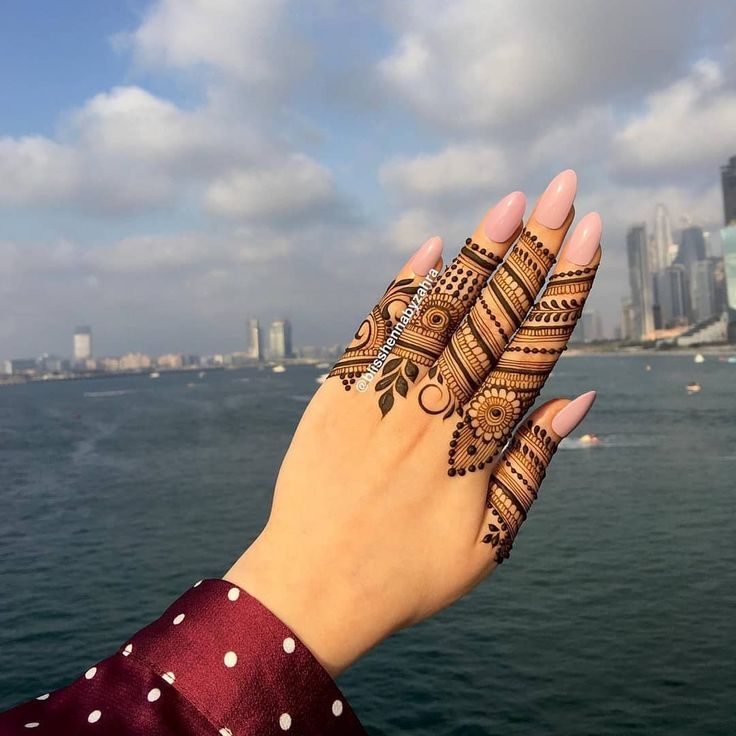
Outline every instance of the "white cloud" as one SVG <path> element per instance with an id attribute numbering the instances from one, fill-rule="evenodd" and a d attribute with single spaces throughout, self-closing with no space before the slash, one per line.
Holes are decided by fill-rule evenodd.
<path id="1" fill-rule="evenodd" d="M 293 216 L 318 208 L 333 201 L 335 196 L 330 172 L 323 166 L 303 154 L 296 154 L 273 163 L 266 167 L 232 171 L 209 184 L 205 197 L 206 208 L 210 213 L 233 218 L 257 219 L 262 217 Z"/>
<path id="2" fill-rule="evenodd" d="M 645 110 L 631 119 L 615 137 L 617 164 L 619 171 L 662 174 L 685 173 L 687 169 L 708 167 L 713 169 L 736 144 L 736 79 L 728 80 L 720 64 L 709 60 L 703 60 L 695 64 L 689 74 L 663 89 L 655 92 L 648 97 Z"/>

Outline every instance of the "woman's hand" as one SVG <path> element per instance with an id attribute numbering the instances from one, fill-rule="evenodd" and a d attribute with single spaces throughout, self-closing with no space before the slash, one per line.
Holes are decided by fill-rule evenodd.
<path id="1" fill-rule="evenodd" d="M 596 395 L 592 391 L 573 400 L 554 399 L 523 420 L 567 342 L 580 315 L 600 260 L 601 219 L 595 212 L 582 218 L 558 260 L 573 214 L 576 174 L 565 170 L 551 182 L 523 227 L 524 195 L 515 191 L 491 209 L 457 256 L 440 275 L 441 240 L 430 239 L 396 276 L 304 413 L 279 474 L 270 519 L 259 537 L 225 576 L 246 589 L 291 627 L 334 676 L 383 638 L 446 607 L 475 586 L 505 559 L 535 497 L 557 444 L 584 416 Z M 542 297 L 534 303 L 550 272 Z"/>

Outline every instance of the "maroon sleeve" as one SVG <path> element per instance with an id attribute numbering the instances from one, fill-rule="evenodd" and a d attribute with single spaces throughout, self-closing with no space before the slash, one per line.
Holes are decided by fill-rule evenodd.
<path id="1" fill-rule="evenodd" d="M 205 580 L 194 585 L 157 620 L 126 641 L 115 655 L 95 665 L 70 685 L 0 714 L 0 735 L 37 734 L 106 736 L 135 734 L 233 736 L 278 735 L 287 732 L 302 735 L 366 736 L 364 729 L 332 679 L 293 632 L 260 603 L 243 590 L 223 580 Z"/>

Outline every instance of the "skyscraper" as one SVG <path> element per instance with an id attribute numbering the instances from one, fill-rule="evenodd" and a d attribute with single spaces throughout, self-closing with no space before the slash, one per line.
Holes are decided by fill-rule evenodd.
<path id="1" fill-rule="evenodd" d="M 691 310 L 690 305 L 690 297 L 685 268 L 680 264 L 675 264 L 660 271 L 655 276 L 657 289 L 658 301 L 661 312 L 662 327 L 667 328 L 688 322 Z"/>
<path id="2" fill-rule="evenodd" d="M 648 244 L 645 224 L 641 223 L 633 226 L 627 231 L 627 251 L 631 297 L 631 303 L 634 319 L 634 333 L 631 338 L 638 340 L 645 339 L 654 329 L 653 317 L 652 280 L 649 264 Z"/>
<path id="3" fill-rule="evenodd" d="M 695 323 L 700 322 L 712 316 L 716 312 L 715 299 L 714 262 L 709 259 L 696 261 L 691 270 L 691 279 L 690 283 L 691 295 L 692 318 Z"/>
<path id="4" fill-rule="evenodd" d="M 270 357 L 273 359 L 291 358 L 293 354 L 292 349 L 292 336 L 291 323 L 287 320 L 277 320 L 271 323 L 269 334 Z"/>
<path id="5" fill-rule="evenodd" d="M 655 218 L 654 241 L 654 261 L 651 265 L 655 271 L 660 271 L 669 266 L 672 262 L 671 253 L 671 247 L 673 242 L 669 215 L 664 204 L 660 203 L 656 206 Z"/>
<path id="6" fill-rule="evenodd" d="M 732 156 L 727 165 L 721 167 L 721 176 L 724 207 L 724 221 L 726 226 L 736 222 L 736 156 Z"/>
<path id="7" fill-rule="evenodd" d="M 249 358 L 259 361 L 263 360 L 262 336 L 258 319 L 252 318 L 247 321 L 248 343 L 248 348 L 247 352 Z"/>
<path id="8" fill-rule="evenodd" d="M 92 335 L 90 326 L 80 326 L 75 329 L 73 341 L 74 362 L 79 363 L 92 358 Z"/>
<path id="9" fill-rule="evenodd" d="M 736 224 L 721 229 L 721 238 L 723 247 L 727 301 L 728 325 L 728 337 L 730 342 L 736 342 Z"/>

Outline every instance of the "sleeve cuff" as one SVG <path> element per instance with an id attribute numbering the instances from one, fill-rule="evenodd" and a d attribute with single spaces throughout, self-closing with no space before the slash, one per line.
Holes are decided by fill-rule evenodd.
<path id="1" fill-rule="evenodd" d="M 226 581 L 213 579 L 198 582 L 168 608 L 160 618 L 139 632 L 119 649 L 119 654 L 144 663 L 173 687 L 205 716 L 221 736 L 239 736 L 247 734 L 278 734 L 290 731 L 301 734 L 365 735 L 365 731 L 334 681 L 295 634 L 261 603 L 243 590 Z"/>

